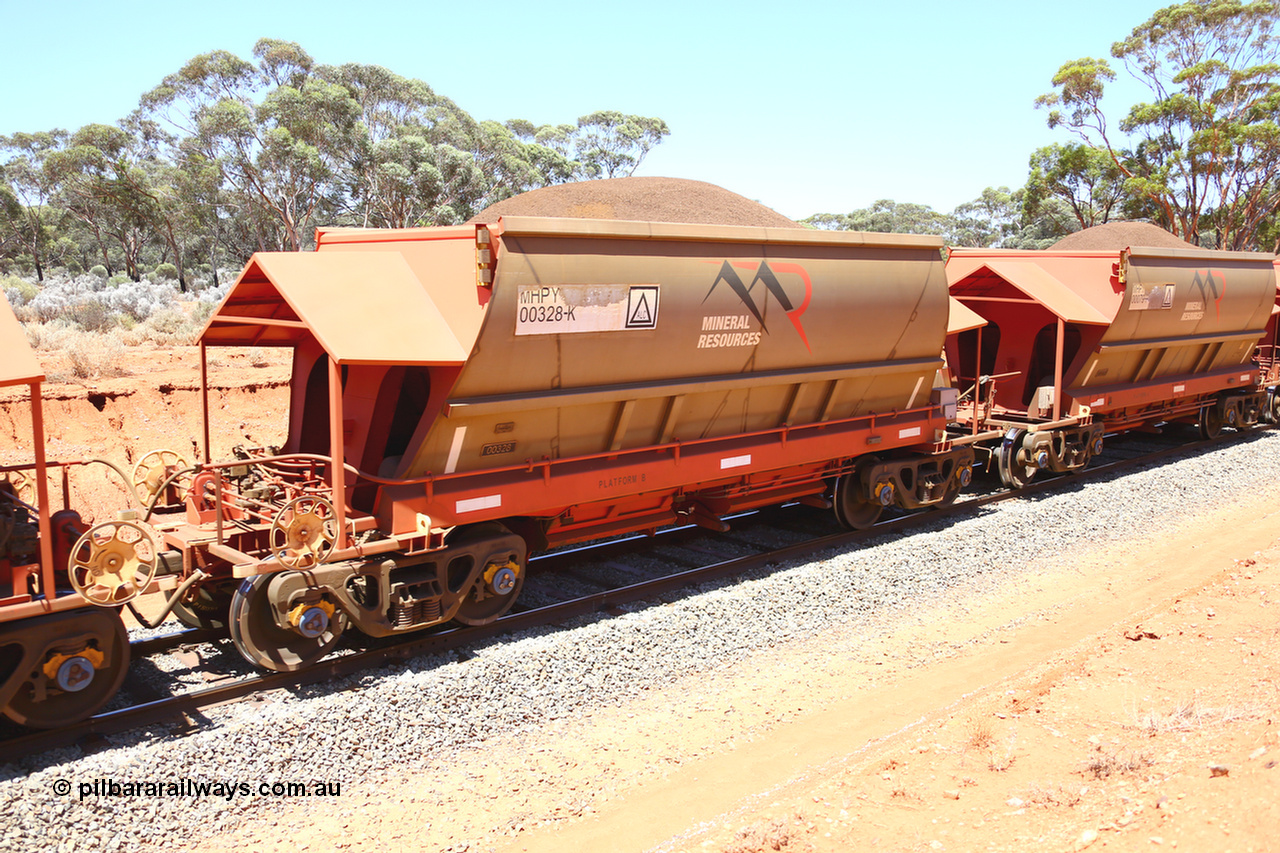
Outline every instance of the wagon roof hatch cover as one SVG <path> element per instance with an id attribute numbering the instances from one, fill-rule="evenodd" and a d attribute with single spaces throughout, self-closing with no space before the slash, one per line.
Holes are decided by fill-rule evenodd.
<path id="1" fill-rule="evenodd" d="M 402 256 L 389 252 L 311 253 L 275 252 L 255 254 L 203 330 L 200 340 L 209 345 L 244 346 L 290 346 L 312 334 L 331 357 L 342 364 L 462 364 L 468 356 L 444 318 Z"/>
<path id="2" fill-rule="evenodd" d="M 23 328 L 13 313 L 3 292 L 0 291 L 0 359 L 0 386 L 5 386 L 41 382 L 46 378 L 27 340 Z"/>
<path id="3" fill-rule="evenodd" d="M 1066 322 L 1109 326 L 1113 318 L 1037 263 L 1029 261 L 989 259 L 980 267 L 953 284 L 951 288 L 952 295 L 963 299 L 967 291 L 981 289 L 981 280 L 993 275 L 1003 280 Z"/>

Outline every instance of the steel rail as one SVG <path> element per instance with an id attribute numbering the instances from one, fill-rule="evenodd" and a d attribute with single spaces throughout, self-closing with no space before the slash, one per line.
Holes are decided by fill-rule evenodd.
<path id="1" fill-rule="evenodd" d="M 100 714 L 72 726 L 44 731 L 36 731 L 0 742 L 0 760 L 11 761 L 153 724 L 185 718 L 190 729 L 198 727 L 190 715 L 199 710 L 265 692 L 329 681 L 369 671 L 396 660 L 454 650 L 489 638 L 548 625 L 780 562 L 902 531 L 937 520 L 973 512 L 979 508 L 1138 467 L 1178 453 L 1192 452 L 1233 442 L 1270 427 L 1263 427 L 1209 440 L 1199 440 L 1093 466 L 1074 474 L 1037 480 L 1016 491 L 1005 490 L 958 500 L 952 505 L 884 521 L 864 530 L 845 531 L 755 554 L 725 560 L 511 614 L 488 625 L 414 634 L 393 645 L 323 660 L 295 672 L 259 674 L 231 682 Z M 597 553 L 595 548 L 565 550 L 542 556 L 543 561 L 589 552 Z M 633 545 L 637 539 L 652 541 L 652 537 L 629 537 L 604 543 L 605 548 Z M 695 524 L 669 530 L 702 532 Z"/>

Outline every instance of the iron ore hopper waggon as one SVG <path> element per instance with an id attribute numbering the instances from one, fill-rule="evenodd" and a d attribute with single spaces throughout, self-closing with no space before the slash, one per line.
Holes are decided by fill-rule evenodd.
<path id="1" fill-rule="evenodd" d="M 829 507 L 849 526 L 866 526 L 887 506 L 918 507 L 953 501 L 971 468 L 972 450 L 949 445 L 943 392 L 935 388 L 947 326 L 948 298 L 938 239 L 921 237 L 638 222 L 505 218 L 487 225 L 401 231 L 321 230 L 315 254 L 256 254 L 204 330 L 201 347 L 250 345 L 293 347 L 292 403 L 286 447 L 240 451 L 234 462 L 201 464 L 179 520 L 160 524 L 166 545 L 207 575 L 208 600 L 215 601 L 233 584 L 227 619 L 236 646 L 252 662 L 274 669 L 298 668 L 327 653 L 348 624 L 379 637 L 447 622 L 486 624 L 508 611 L 522 587 L 529 553 L 560 544 L 687 521 L 725 530 L 721 515 L 793 499 Z"/>
<path id="2" fill-rule="evenodd" d="M 1203 437 L 1215 437 L 1225 425 L 1237 428 L 1276 418 L 1274 347 L 1260 349 L 1277 299 L 1273 255 L 1188 249 L 1134 247 L 1116 251 L 1014 251 L 953 249 L 947 267 L 952 296 L 987 322 L 948 337 L 948 363 L 961 394 L 957 422 L 972 437 L 981 460 L 1012 486 L 1022 486 L 1041 469 L 1058 473 L 1081 469 L 1100 451 L 1104 432 L 1153 428 L 1168 422 L 1197 422 Z"/>

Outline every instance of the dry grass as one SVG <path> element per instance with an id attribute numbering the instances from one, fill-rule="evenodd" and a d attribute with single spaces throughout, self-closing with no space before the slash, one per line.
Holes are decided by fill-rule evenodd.
<path id="1" fill-rule="evenodd" d="M 804 833 L 803 824 L 805 819 L 798 812 L 788 820 L 771 820 L 758 822 L 739 831 L 737 840 L 723 849 L 724 853 L 760 853 L 793 849 L 793 843 L 798 841 Z"/>
<path id="2" fill-rule="evenodd" d="M 1066 789 L 1059 785 L 1048 787 L 1042 787 L 1038 785 L 1033 785 L 1028 794 L 1026 801 L 1036 806 L 1048 808 L 1061 807 L 1071 808 L 1081 803 L 1081 795 L 1079 791 Z"/>
<path id="3" fill-rule="evenodd" d="M 1162 711 L 1151 709 L 1144 712 L 1133 712 L 1134 725 L 1152 737 L 1165 733 L 1195 731 L 1260 717 L 1262 704 L 1257 702 L 1219 707 L 1206 707 L 1198 695 L 1175 703 L 1172 707 Z"/>
<path id="4" fill-rule="evenodd" d="M 1012 751 L 1012 742 L 1002 754 L 994 750 L 988 754 L 988 770 L 995 772 L 1004 772 L 1010 769 L 1015 762 L 1017 757 Z"/>
<path id="5" fill-rule="evenodd" d="M 144 321 L 135 325 L 123 333 L 124 340 L 127 345 L 134 346 L 150 343 L 162 347 L 190 345 L 194 343 L 201 329 L 201 324 L 180 306 L 171 306 L 157 311 Z"/>
<path id="6" fill-rule="evenodd" d="M 979 751 L 989 749 L 995 742 L 994 733 L 990 721 L 985 719 L 972 719 L 966 724 L 964 746 L 966 751 L 971 749 Z"/>
<path id="7" fill-rule="evenodd" d="M 989 719 L 975 718 L 967 722 L 964 730 L 963 751 L 966 755 L 970 752 L 986 753 L 988 770 L 995 772 L 1004 772 L 1011 768 L 1015 762 L 1014 745 L 1017 739 L 1016 732 L 1011 733 L 1002 748 L 998 743 L 992 724 Z"/>
<path id="8" fill-rule="evenodd" d="M 1083 772 L 1097 779 L 1103 779 L 1115 774 L 1133 773 L 1150 766 L 1155 762 L 1150 756 L 1144 753 L 1130 752 L 1127 756 L 1123 756 L 1118 752 L 1104 752 L 1100 749 L 1087 760 Z"/>
<path id="9" fill-rule="evenodd" d="M 120 363 L 124 356 L 125 346 L 118 336 L 113 334 L 83 333 L 71 338 L 65 349 L 74 377 L 82 379 L 91 379 L 121 375 Z"/>

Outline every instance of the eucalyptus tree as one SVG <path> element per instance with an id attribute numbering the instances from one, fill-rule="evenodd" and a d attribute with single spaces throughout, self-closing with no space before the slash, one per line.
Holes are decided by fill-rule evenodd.
<path id="1" fill-rule="evenodd" d="M 616 111 L 598 111 L 578 119 L 578 132 L 574 140 L 576 157 L 591 177 L 609 178 L 632 175 L 649 151 L 671 132 L 664 120 L 657 118 L 629 115 Z"/>
<path id="2" fill-rule="evenodd" d="M 56 231 L 64 212 L 49 206 L 57 190 L 57 181 L 44 169 L 47 159 L 66 145 L 68 134 L 66 130 L 56 129 L 48 132 L 18 133 L 0 139 L 0 152 L 7 154 L 0 172 L 4 180 L 0 187 L 0 206 L 4 207 L 0 220 L 4 242 L 19 246 L 30 256 L 37 280 L 44 281 L 45 251 L 56 239 Z"/>
<path id="3" fill-rule="evenodd" d="M 380 66 L 347 64 L 318 67 L 317 76 L 344 88 L 359 107 L 358 130 L 351 135 L 351 147 L 344 153 L 341 174 L 343 186 L 344 222 L 365 227 L 406 227 L 450 224 L 466 220 L 486 189 L 483 175 L 467 152 L 475 146 L 480 126 L 451 100 L 435 93 L 424 81 L 399 76 Z"/>
<path id="4" fill-rule="evenodd" d="M 802 224 L 823 230 L 845 230 L 894 233 L 943 235 L 950 233 L 954 227 L 954 219 L 951 215 L 934 210 L 931 206 L 913 203 L 899 203 L 889 199 L 876 200 L 870 207 L 853 210 L 847 214 L 816 214 L 803 220 Z"/>
<path id="5" fill-rule="evenodd" d="M 948 243 L 955 246 L 983 248 L 1003 246 L 1006 240 L 1018 233 L 1022 225 L 1021 205 L 1023 190 L 1012 192 L 1004 186 L 996 188 L 986 187 L 978 198 L 957 206 L 951 215 L 951 229 L 947 235 Z"/>
<path id="6" fill-rule="evenodd" d="M 1110 153 L 1105 148 L 1073 143 L 1062 145 L 1056 143 L 1036 150 L 1029 159 L 1029 176 L 1023 199 L 1024 214 L 1029 218 L 1035 219 L 1052 199 L 1061 202 L 1076 219 L 1078 230 L 1103 224 L 1121 211 L 1125 200 L 1124 187 L 1125 176 Z M 1129 155 L 1125 153 L 1119 158 L 1128 159 Z"/>
<path id="7" fill-rule="evenodd" d="M 141 151 L 136 137 L 117 126 L 90 124 L 73 133 L 64 147 L 49 154 L 44 166 L 45 172 L 58 186 L 56 201 L 88 229 L 108 271 L 114 270 L 113 249 L 131 280 L 140 281 L 142 255 L 151 243 L 160 223 L 161 211 L 151 168 Z"/>
<path id="8" fill-rule="evenodd" d="M 1161 223 L 1191 243 L 1212 232 L 1219 248 L 1240 249 L 1255 246 L 1259 229 L 1274 217 L 1280 202 L 1280 45 L 1274 32 L 1280 9 L 1275 0 L 1191 0 L 1159 10 L 1125 39 L 1112 44 L 1111 53 L 1152 95 L 1151 101 L 1135 104 L 1117 124 L 1122 137 L 1117 138 L 1101 102 L 1107 85 L 1116 77 L 1107 60 L 1088 57 L 1063 64 L 1053 79 L 1054 91 L 1037 98 L 1037 105 L 1049 109 L 1048 124 L 1068 128 L 1090 145 L 1106 150 L 1124 179 L 1125 194 L 1149 199 Z"/>
<path id="9" fill-rule="evenodd" d="M 343 205 L 337 175 L 359 127 L 360 107 L 345 87 L 316 75 L 314 60 L 295 43 L 261 38 L 254 47 L 256 66 L 222 50 L 198 56 L 143 96 L 140 109 L 195 141 L 194 150 L 218 166 L 231 195 L 240 203 L 260 209 L 275 221 L 279 244 L 259 247 L 298 250 L 311 238 L 308 229 L 324 214 Z M 276 241 L 276 235 L 260 231 L 260 239 Z M 180 137 L 173 137 L 175 149 Z"/>

